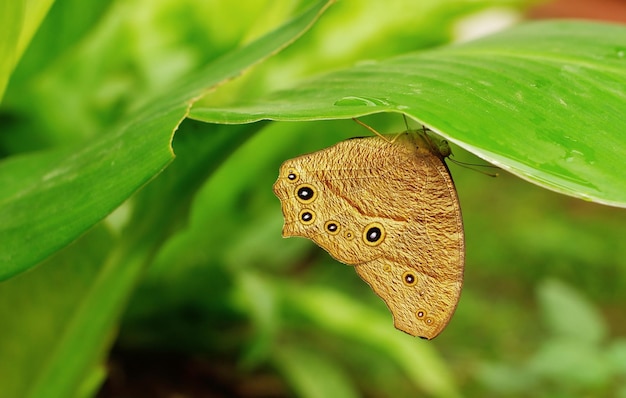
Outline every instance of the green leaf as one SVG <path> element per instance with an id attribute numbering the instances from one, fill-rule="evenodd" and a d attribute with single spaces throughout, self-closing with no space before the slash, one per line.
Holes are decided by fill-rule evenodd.
<path id="1" fill-rule="evenodd" d="M 0 184 L 3 188 L 0 198 L 0 279 L 5 279 L 32 266 L 76 238 L 104 217 L 165 168 L 174 156 L 170 145 L 174 131 L 186 115 L 190 104 L 205 91 L 233 77 L 285 47 L 307 30 L 332 2 L 324 0 L 276 30 L 245 46 L 227 54 L 178 85 L 178 89 L 148 104 L 114 132 L 86 144 L 80 148 L 62 149 L 8 159 L 0 164 Z"/>
<path id="2" fill-rule="evenodd" d="M 543 313 L 552 333 L 559 337 L 563 337 L 572 338 L 579 342 L 584 343 L 599 344 L 606 336 L 607 332 L 605 323 L 599 312 L 583 297 L 576 291 L 561 282 L 554 280 L 548 280 L 540 285 L 538 294 Z"/>
<path id="3" fill-rule="evenodd" d="M 121 272 L 112 272 L 111 267 L 104 267 L 104 259 L 112 250 L 113 238 L 102 228 L 95 228 L 83 237 L 77 245 L 73 245 L 62 251 L 31 272 L 20 275 L 0 285 L 0 317 L 2 324 L 0 331 L 0 373 L 3 379 L 0 397 L 75 397 L 80 384 L 97 372 L 95 366 L 109 344 L 112 316 L 111 306 L 119 308 L 121 302 L 114 292 L 127 284 L 133 285 L 135 278 L 128 278 L 138 269 L 128 262 Z"/>
<path id="4" fill-rule="evenodd" d="M 59 85 L 64 95 L 76 95 L 68 85 L 72 83 L 87 85 L 80 75 L 86 73 L 85 69 L 94 76 L 101 70 L 93 67 L 94 57 L 100 52 L 89 40 L 89 34 L 102 28 L 101 19 L 107 16 L 107 10 L 115 0 L 104 0 L 88 4 L 79 0 L 65 0 L 54 3 L 49 10 L 25 51 L 11 78 L 7 93 L 7 107 L 14 111 L 17 103 L 23 102 L 22 113 L 52 113 L 50 106 L 61 101 L 60 106 L 66 106 L 70 103 L 59 96 Z M 51 85 L 51 81 L 62 75 L 61 70 L 67 70 L 72 76 L 73 80 L 53 84 L 57 89 L 55 100 L 43 101 L 39 98 L 45 87 Z M 81 52 L 78 48 L 92 50 L 87 57 L 91 62 L 88 68 L 79 69 L 76 54 Z M 39 1 L 43 8 L 44 2 L 53 3 L 52 0 Z M 72 111 L 74 125 L 78 116 Z M 84 97 L 74 101 L 85 101 Z M 94 87 L 88 87 L 93 93 Z M 72 65 L 65 68 L 64 64 Z M 112 58 L 111 54 L 105 54 Z"/>
<path id="5" fill-rule="evenodd" d="M 115 133 L 89 143 L 85 147 L 49 151 L 35 154 L 10 158 L 0 164 L 0 183 L 4 188 L 0 196 L 0 279 L 5 279 L 30 267 L 72 241 L 126 200 L 131 194 L 161 171 L 174 158 L 169 144 L 174 128 L 184 117 L 187 105 L 181 104 L 158 113 L 142 113 L 135 122 L 125 126 Z"/>
<path id="6" fill-rule="evenodd" d="M 342 294 L 330 289 L 310 286 L 306 288 L 288 289 L 285 297 L 294 308 L 313 321 L 320 328 L 325 329 L 329 332 L 345 337 L 349 341 L 353 341 L 377 348 L 382 354 L 392 359 L 414 384 L 416 388 L 423 390 L 434 396 L 447 397 L 453 397 L 458 396 L 452 376 L 431 343 L 420 340 L 392 328 L 392 320 L 390 315 L 385 316 Z"/>
<path id="7" fill-rule="evenodd" d="M 5 1 L 0 4 L 0 100 L 1 100 L 12 72 L 34 34 L 54 1 L 50 0 L 22 1 L 17 0 L 15 1 Z"/>
<path id="8" fill-rule="evenodd" d="M 535 388 L 536 380 L 532 375 L 518 368 L 502 363 L 492 363 L 486 362 L 477 367 L 476 377 L 491 390 L 501 396 L 506 395 L 511 396 L 515 395 L 519 396 L 525 391 L 531 391 Z"/>
<path id="9" fill-rule="evenodd" d="M 331 359 L 325 357 L 321 352 L 306 348 L 304 344 L 283 344 L 274 351 L 274 363 L 285 376 L 294 390 L 297 397 L 318 398 L 330 397 L 345 398 L 358 397 L 359 395 L 347 376 Z"/>
<path id="10" fill-rule="evenodd" d="M 626 375 L 626 339 L 620 338 L 612 342 L 610 346 L 607 349 L 607 359 L 614 369 L 615 373 L 624 376 Z"/>
<path id="11" fill-rule="evenodd" d="M 605 360 L 603 353 L 595 347 L 584 344 L 575 340 L 562 338 L 548 340 L 534 355 L 527 364 L 527 371 L 533 376 L 547 381 L 553 385 L 561 385 L 564 390 L 576 391 L 579 387 L 598 388 L 607 384 L 612 375 L 612 370 L 609 362 Z"/>
<path id="12" fill-rule="evenodd" d="M 213 123 L 247 123 L 263 119 L 284 120 L 314 120 L 346 118 L 382 112 L 400 112 L 410 116 L 461 147 L 519 176 L 544 187 L 583 199 L 616 206 L 626 207 L 626 169 L 621 167 L 626 153 L 626 134 L 623 129 L 623 111 L 626 107 L 626 30 L 623 26 L 586 22 L 552 21 L 525 24 L 504 32 L 472 42 L 401 56 L 383 61 L 366 63 L 320 77 L 288 90 L 277 92 L 249 103 L 223 107 L 193 107 L 190 117 Z"/>

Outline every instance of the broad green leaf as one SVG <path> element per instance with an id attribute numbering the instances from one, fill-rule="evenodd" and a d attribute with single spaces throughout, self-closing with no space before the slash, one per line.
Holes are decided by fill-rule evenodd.
<path id="1" fill-rule="evenodd" d="M 603 319 L 597 310 L 583 297 L 580 294 L 564 284 L 555 280 L 549 280 L 541 284 L 538 291 L 538 295 L 545 319 L 549 326 L 552 333 L 559 337 L 567 337 L 575 339 L 580 343 L 584 343 L 597 344 L 601 343 L 607 334 L 606 326 Z"/>
<path id="2" fill-rule="evenodd" d="M 54 0 L 46 0 L 24 1 L 17 0 L 13 1 L 4 1 L 0 3 L 0 100 L 1 100 L 13 69 L 16 65 Z"/>
<path id="3" fill-rule="evenodd" d="M 105 63 L 95 57 L 105 57 L 110 62 L 118 60 L 125 55 L 114 40 L 108 41 L 118 52 L 104 54 L 100 47 L 107 43 L 107 38 L 98 37 L 94 32 L 113 32 L 117 30 L 103 26 L 102 19 L 115 12 L 107 12 L 114 0 L 104 0 L 93 3 L 88 3 L 77 0 L 63 0 L 53 4 L 23 55 L 12 75 L 6 93 L 5 104 L 9 113 L 23 115 L 23 122 L 33 123 L 36 119 L 44 119 L 43 127 L 33 132 L 31 127 L 12 133 L 18 136 L 12 139 L 18 141 L 22 139 L 27 142 L 21 152 L 35 148 L 31 134 L 38 134 L 41 140 L 47 143 L 54 142 L 51 136 L 54 130 L 68 130 L 68 126 L 83 129 L 82 137 L 88 136 L 93 130 L 93 125 L 86 128 L 85 124 L 79 122 L 84 118 L 77 104 L 94 107 L 94 102 L 81 92 L 76 91 L 75 86 L 79 85 L 87 92 L 93 96 L 100 94 L 100 104 L 105 103 L 95 84 L 99 82 L 105 84 L 111 91 L 112 80 L 105 81 L 102 70 Z M 61 126 L 56 126 L 63 115 L 72 121 Z M 89 50 L 84 66 L 78 58 Z M 65 75 L 63 71 L 69 76 L 67 80 L 60 81 Z M 5 136 L 2 144 L 7 145 Z M 70 140 L 60 141 L 66 143 Z"/>
<path id="4" fill-rule="evenodd" d="M 504 32 L 472 42 L 401 56 L 378 62 L 365 63 L 311 80 L 291 89 L 274 93 L 248 103 L 222 107 L 195 107 L 189 117 L 213 123 L 247 123 L 263 119 L 284 120 L 317 120 L 346 118 L 382 112 L 404 113 L 467 150 L 525 179 L 558 192 L 605 204 L 626 207 L 626 170 L 621 166 L 626 155 L 626 134 L 623 129 L 623 113 L 626 103 L 626 27 L 591 22 L 549 21 L 525 24 Z"/>
<path id="5" fill-rule="evenodd" d="M 607 349 L 607 353 L 606 353 L 608 362 L 611 364 L 616 374 L 626 375 L 626 340 L 623 338 L 617 338 Z"/>
<path id="6" fill-rule="evenodd" d="M 2 98 L 10 76 L 17 61 L 18 45 L 25 5 L 21 2 L 15 1 L 5 1 L 0 4 L 0 101 Z"/>
<path id="7" fill-rule="evenodd" d="M 114 134 L 110 134 L 79 149 L 72 148 L 10 158 L 0 164 L 0 182 L 4 188 L 0 196 L 0 279 L 5 279 L 34 265 L 50 254 L 69 243 L 109 213 L 166 166 L 174 158 L 169 143 L 174 128 L 184 116 L 187 106 L 183 103 L 160 113 L 142 114 L 137 121 L 126 126 Z"/>
<path id="8" fill-rule="evenodd" d="M 178 90 L 171 92 L 147 105 L 116 131 L 86 144 L 81 148 L 63 149 L 8 159 L 0 164 L 0 183 L 3 187 L 0 205 L 0 281 L 32 266 L 76 238 L 118 206 L 134 192 L 160 172 L 173 158 L 170 142 L 178 125 L 186 116 L 189 105 L 206 91 L 233 77 L 288 45 L 305 31 L 333 1 L 321 2 L 276 30 L 245 46 L 229 53 L 209 65 L 199 73 L 180 83 Z"/>
<path id="9" fill-rule="evenodd" d="M 549 384 L 563 385 L 565 390 L 577 391 L 581 388 L 598 388 L 608 385 L 612 375 L 611 364 L 605 360 L 604 354 L 595 347 L 586 344 L 582 344 L 578 341 L 565 338 L 556 338 L 547 341 L 534 355 L 527 364 L 527 372 Z"/>
<path id="10" fill-rule="evenodd" d="M 525 391 L 532 391 L 536 385 L 536 378 L 520 369 L 503 363 L 485 363 L 478 365 L 476 374 L 479 381 L 491 390 L 502 396 L 505 395 L 520 395 Z"/>
<path id="11" fill-rule="evenodd" d="M 434 396 L 447 397 L 453 397 L 458 396 L 453 379 L 446 366 L 441 360 L 433 345 L 405 334 L 393 328 L 391 316 L 384 316 L 380 313 L 372 310 L 344 295 L 330 289 L 309 286 L 304 288 L 286 290 L 286 298 L 294 309 L 303 314 L 321 328 L 352 341 L 375 347 L 394 361 L 413 383 L 418 388 L 425 391 Z"/>
<path id="12" fill-rule="evenodd" d="M 293 344 L 281 344 L 274 353 L 274 363 L 289 382 L 298 397 L 311 398 L 323 398 L 327 397 L 348 398 L 359 396 L 355 388 L 341 369 L 330 359 L 325 357 L 321 352 L 312 350 L 303 344 Z"/>
<path id="13" fill-rule="evenodd" d="M 95 371 L 94 364 L 104 353 L 110 338 L 110 305 L 119 305 L 113 290 L 121 288 L 123 283 L 133 283 L 134 278 L 125 278 L 133 268 L 129 262 L 123 273 L 115 272 L 109 267 L 103 267 L 104 260 L 112 249 L 113 239 L 104 229 L 97 227 L 80 239 L 80 245 L 72 245 L 51 258 L 36 269 L 0 284 L 0 317 L 2 324 L 0 331 L 0 373 L 2 377 L 1 397 L 67 397 L 76 396 L 78 386 Z"/>

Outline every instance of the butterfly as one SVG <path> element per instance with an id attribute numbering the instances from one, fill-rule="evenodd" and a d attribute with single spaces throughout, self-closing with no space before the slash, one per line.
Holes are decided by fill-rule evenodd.
<path id="1" fill-rule="evenodd" d="M 457 305 L 462 287 L 465 253 L 462 217 L 455 186 L 444 160 L 450 153 L 448 145 L 435 146 L 433 138 L 424 131 L 406 131 L 393 137 L 380 135 L 346 140 L 325 149 L 283 162 L 273 189 L 280 201 L 285 222 L 282 233 L 284 237 L 298 236 L 311 239 L 338 261 L 355 267 L 356 272 L 385 302 L 392 313 L 395 327 L 411 335 L 429 339 L 436 337 L 448 323 Z"/>

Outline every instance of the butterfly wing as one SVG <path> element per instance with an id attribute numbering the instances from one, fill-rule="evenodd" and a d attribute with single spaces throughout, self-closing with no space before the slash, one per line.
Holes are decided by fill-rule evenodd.
<path id="1" fill-rule="evenodd" d="M 330 148 L 284 162 L 274 189 L 281 201 L 285 218 L 283 236 L 303 236 L 312 239 L 339 261 L 356 266 L 356 271 L 386 303 L 393 315 L 395 327 L 412 335 L 433 339 L 445 326 L 456 308 L 462 284 L 464 257 L 464 242 L 460 208 L 452 180 L 442 159 L 421 136 L 414 134 L 402 134 L 392 143 L 378 137 L 373 137 L 343 141 Z"/>

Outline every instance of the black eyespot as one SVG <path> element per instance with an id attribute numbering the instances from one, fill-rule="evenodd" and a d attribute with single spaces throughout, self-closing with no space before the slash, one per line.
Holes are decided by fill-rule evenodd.
<path id="1" fill-rule="evenodd" d="M 316 197 L 317 196 L 316 191 L 313 187 L 313 186 L 307 184 L 303 184 L 299 186 L 298 186 L 296 190 L 296 196 L 298 200 L 302 203 L 309 203 L 313 201 Z"/>
<path id="2" fill-rule="evenodd" d="M 304 209 L 300 211 L 299 216 L 300 221 L 305 225 L 309 225 L 313 223 L 315 220 L 315 214 L 312 210 L 306 209 Z"/>
<path id="3" fill-rule="evenodd" d="M 298 190 L 298 197 L 299 197 L 303 200 L 310 200 L 310 199 L 313 195 L 313 190 L 309 187 L 303 187 Z"/>
<path id="4" fill-rule="evenodd" d="M 375 242 L 379 240 L 381 236 L 381 232 L 380 228 L 376 227 L 372 227 L 366 231 L 366 237 L 367 241 L 371 242 Z"/>
<path id="5" fill-rule="evenodd" d="M 402 276 L 403 282 L 408 286 L 415 286 L 417 283 L 417 278 L 414 272 L 410 271 L 406 271 Z"/>
<path id="6" fill-rule="evenodd" d="M 298 181 L 300 176 L 299 175 L 298 171 L 297 171 L 293 168 L 289 168 L 286 172 L 287 179 L 291 182 L 296 182 Z"/>
<path id="7" fill-rule="evenodd" d="M 366 226 L 363 233 L 363 239 L 364 243 L 370 246 L 378 246 L 384 240 L 385 236 L 385 231 L 383 225 L 380 223 L 375 222 Z"/>
<path id="8" fill-rule="evenodd" d="M 330 220 L 332 221 L 327 221 L 325 224 L 325 230 L 332 235 L 336 235 L 339 231 L 340 227 L 338 223 L 334 221 Z"/>

